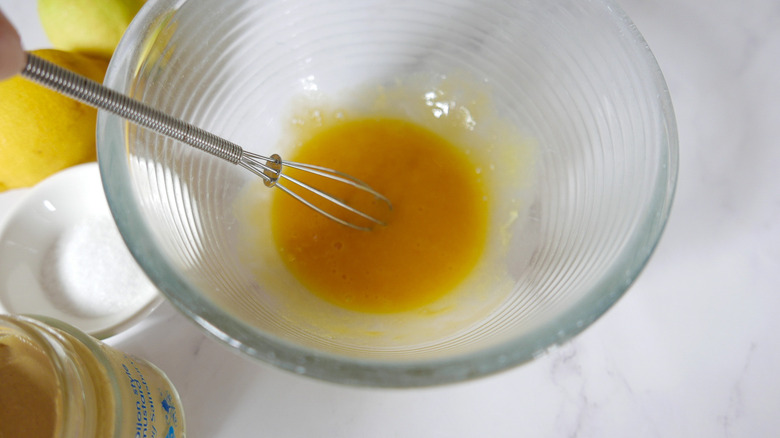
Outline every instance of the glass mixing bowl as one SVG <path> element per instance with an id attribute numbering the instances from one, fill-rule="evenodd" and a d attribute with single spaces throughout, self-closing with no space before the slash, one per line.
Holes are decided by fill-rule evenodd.
<path id="1" fill-rule="evenodd" d="M 261 154 L 283 150 L 285 130 L 296 123 L 296 105 L 308 108 L 307 117 L 317 119 L 319 107 L 354 113 L 379 107 L 399 117 L 419 117 L 445 135 L 455 126 L 488 142 L 468 145 L 474 156 L 504 148 L 486 164 L 498 179 L 490 241 L 496 243 L 481 275 L 468 280 L 451 302 L 434 310 L 373 315 L 339 309 L 303 292 L 270 262 L 266 277 L 258 276 L 240 252 L 243 242 L 240 200 L 255 177 L 239 167 L 135 127 L 105 112 L 98 115 L 98 159 L 110 208 L 128 247 L 150 278 L 176 307 L 216 338 L 250 356 L 294 372 L 335 382 L 377 386 L 421 386 L 464 380 L 516 366 L 573 337 L 605 312 L 630 286 L 651 255 L 669 214 L 677 174 L 677 133 L 668 90 L 652 54 L 628 17 L 612 0 L 403 1 L 315 0 L 261 1 L 158 0 L 148 2 L 131 25 L 112 58 L 105 84 Z M 455 124 L 436 124 L 455 113 Z M 417 99 L 421 112 L 403 102 Z"/>

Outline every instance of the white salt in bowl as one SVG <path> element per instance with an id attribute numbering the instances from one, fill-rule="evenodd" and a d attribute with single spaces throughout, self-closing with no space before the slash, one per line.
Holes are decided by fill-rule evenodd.
<path id="1" fill-rule="evenodd" d="M 97 163 L 87 163 L 67 169 L 53 175 L 33 187 L 9 215 L 0 229 L 0 313 L 45 315 L 69 323 L 98 338 L 105 338 L 120 332 L 145 316 L 162 302 L 162 297 L 135 262 L 124 243 L 110 214 L 102 187 Z"/>
<path id="2" fill-rule="evenodd" d="M 263 155 L 279 152 L 283 129 L 292 122 L 285 111 L 303 95 L 335 101 L 349 112 L 362 103 L 351 94 L 356 88 L 393 90 L 400 81 L 430 80 L 411 93 L 427 112 L 411 121 L 435 124 L 444 116 L 462 117 L 468 127 L 501 141 L 504 130 L 490 130 L 490 112 L 537 146 L 529 178 L 509 179 L 504 191 L 495 193 L 495 211 L 506 210 L 513 199 L 521 202 L 514 215 L 498 216 L 488 238 L 508 245 L 507 250 L 488 265 L 498 273 L 466 286 L 463 300 L 435 309 L 444 311 L 369 316 L 334 307 L 290 283 L 279 284 L 284 271 L 259 279 L 238 252 L 244 238 L 235 205 L 245 187 L 258 178 L 234 165 L 101 113 L 98 118 L 98 156 L 108 201 L 119 228 L 143 269 L 172 303 L 215 338 L 248 355 L 292 372 L 340 383 L 380 386 L 420 386 L 459 381 L 500 371 L 528 361 L 585 329 L 616 302 L 635 280 L 652 253 L 669 214 L 677 173 L 677 135 L 670 97 L 658 65 L 632 22 L 613 0 L 473 0 L 308 0 L 264 1 L 159 0 L 147 2 L 120 42 L 106 75 L 106 85 Z M 474 104 L 467 87 L 440 85 L 466 76 L 474 87 L 484 87 L 489 105 Z M 483 168 L 511 174 L 516 161 L 497 158 Z M 471 149 L 474 154 L 491 152 L 482 142 Z M 402 104 L 390 109 L 412 118 Z M 526 143 L 517 141 L 517 153 Z M 269 226 L 258 220 L 257 229 Z"/>

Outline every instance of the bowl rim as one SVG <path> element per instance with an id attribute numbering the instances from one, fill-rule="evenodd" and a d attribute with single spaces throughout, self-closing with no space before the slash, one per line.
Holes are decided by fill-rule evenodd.
<path id="1" fill-rule="evenodd" d="M 128 247 L 142 268 L 171 303 L 212 337 L 252 357 L 292 372 L 337 383 L 379 387 L 418 387 L 463 381 L 509 369 L 538 357 L 550 348 L 565 342 L 584 330 L 607 311 L 629 289 L 648 262 L 658 244 L 669 217 L 675 193 L 678 170 L 678 143 L 676 121 L 668 87 L 658 64 L 648 45 L 630 19 L 614 0 L 601 0 L 616 25 L 624 31 L 651 71 L 661 114 L 660 121 L 661 139 L 665 144 L 649 210 L 656 213 L 644 216 L 605 275 L 591 289 L 599 293 L 590 292 L 556 318 L 536 328 L 524 337 L 506 340 L 484 349 L 445 358 L 434 358 L 401 362 L 349 357 L 307 348 L 254 328 L 236 319 L 197 293 L 195 289 L 171 267 L 149 237 L 152 233 L 145 222 L 132 192 L 128 188 L 129 174 L 126 156 L 119 154 L 110 154 L 110 150 L 126 151 L 123 144 L 110 144 L 108 131 L 115 130 L 122 132 L 120 119 L 102 111 L 98 114 L 98 160 L 104 188 L 111 212 Z M 154 24 L 185 4 L 187 0 L 159 0 L 145 5 L 128 28 L 110 63 L 104 84 L 122 92 L 134 73 L 136 66 L 130 64 L 136 49 L 132 43 L 152 34 Z"/>

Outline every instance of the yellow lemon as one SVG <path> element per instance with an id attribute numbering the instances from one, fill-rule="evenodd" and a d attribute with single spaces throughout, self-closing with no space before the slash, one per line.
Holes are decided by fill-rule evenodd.
<path id="1" fill-rule="evenodd" d="M 0 191 L 22 187 L 29 187 L 48 176 L 67 167 L 96 159 L 95 133 L 96 129 L 96 110 L 18 76 L 0 82 L 0 100 L 4 109 L 0 112 Z M 58 65 L 102 83 L 107 67 L 107 60 L 56 50 L 39 50 L 31 52 Z"/>
<path id="2" fill-rule="evenodd" d="M 111 57 L 115 48 L 130 22 L 145 2 L 145 0 L 38 0 L 38 11 L 42 26 L 54 47 L 61 50 L 78 52 L 94 56 Z"/>

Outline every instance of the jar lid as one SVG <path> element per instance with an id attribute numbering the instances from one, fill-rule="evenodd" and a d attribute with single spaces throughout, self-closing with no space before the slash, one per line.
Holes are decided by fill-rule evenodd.
<path id="1" fill-rule="evenodd" d="M 98 338 L 105 338 L 120 332 L 146 315 L 159 305 L 163 299 L 130 254 L 111 216 L 103 190 L 97 163 L 87 163 L 63 170 L 38 183 L 17 205 L 0 227 L 0 313 L 44 315 L 64 321 Z"/>

